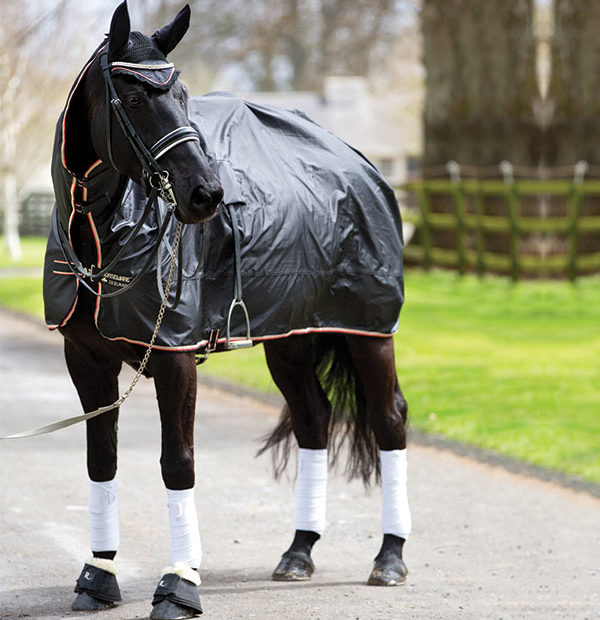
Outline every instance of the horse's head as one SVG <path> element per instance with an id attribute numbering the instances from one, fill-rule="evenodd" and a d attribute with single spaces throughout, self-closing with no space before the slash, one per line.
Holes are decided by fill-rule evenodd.
<path id="1" fill-rule="evenodd" d="M 214 216 L 223 196 L 223 190 L 200 147 L 198 136 L 188 117 L 188 93 L 186 87 L 177 79 L 178 73 L 166 58 L 183 37 L 189 26 L 190 10 L 188 5 L 182 9 L 172 22 L 149 37 L 138 32 L 131 32 L 127 5 L 124 1 L 114 12 L 107 42 L 89 71 L 86 90 L 89 128 L 94 151 L 103 160 L 111 163 L 118 171 L 145 186 L 148 191 L 153 187 L 176 204 L 175 214 L 183 223 L 197 223 Z"/>

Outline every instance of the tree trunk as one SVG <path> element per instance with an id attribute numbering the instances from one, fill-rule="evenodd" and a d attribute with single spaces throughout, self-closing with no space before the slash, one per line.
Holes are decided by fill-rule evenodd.
<path id="1" fill-rule="evenodd" d="M 478 0 L 423 0 L 422 25 L 426 79 L 426 98 L 424 112 L 424 146 L 423 177 L 447 176 L 446 163 L 453 160 L 460 164 L 462 177 L 503 178 L 498 164 L 505 160 L 511 162 L 515 174 L 531 172 L 540 162 L 541 140 L 540 124 L 534 117 L 535 103 L 539 100 L 536 70 L 536 43 L 533 30 L 534 0 L 505 0 L 501 2 L 482 2 Z M 512 243 L 509 233 L 493 232 L 477 237 L 474 231 L 461 230 L 457 220 L 455 229 L 431 230 L 430 235 L 433 246 L 450 250 L 455 254 L 458 267 L 464 270 L 464 251 L 475 250 L 482 242 L 487 250 L 507 255 Z M 508 217 L 510 206 L 505 197 L 486 196 L 483 207 L 483 214 Z M 451 195 L 431 195 L 430 209 L 434 212 L 457 213 L 458 206 Z M 538 208 L 537 198 L 521 202 L 521 213 L 530 215 Z M 474 198 L 460 206 L 472 214 L 478 208 Z M 522 248 L 532 240 L 521 239 Z"/>
<path id="2" fill-rule="evenodd" d="M 600 85 L 600 41 L 598 35 L 600 24 L 600 4 L 595 0 L 554 0 L 554 34 L 552 40 L 552 74 L 548 96 L 553 106 L 554 114 L 548 129 L 547 163 L 554 166 L 570 166 L 583 159 L 592 165 L 600 165 L 600 98 L 598 94 Z"/>
<path id="3" fill-rule="evenodd" d="M 590 176 L 600 176 L 600 52 L 600 41 L 598 34 L 600 23 L 600 4 L 593 0 L 554 0 L 554 33 L 552 41 L 552 74 L 548 96 L 553 109 L 553 115 L 548 127 L 546 155 L 549 165 L 570 168 L 577 162 L 582 160 L 588 163 Z M 580 233 L 577 238 L 578 254 L 600 252 L 600 236 L 596 233 Z M 600 201 L 597 197 L 585 196 L 580 205 L 580 216 L 600 216 Z"/>
<path id="4" fill-rule="evenodd" d="M 518 166 L 538 166 L 540 143 L 539 129 L 533 117 L 533 108 L 537 95 L 535 63 L 535 42 L 533 34 L 533 0 L 509 0 L 499 3 L 476 0 L 424 0 L 422 16 L 426 78 L 426 99 L 424 115 L 425 146 L 424 167 L 440 166 L 451 160 L 470 166 L 495 166 L 504 159 Z"/>
<path id="5" fill-rule="evenodd" d="M 14 101 L 17 82 L 16 76 L 12 75 L 8 54 L 1 54 L 0 59 L 0 79 L 4 87 L 3 91 L 0 95 L 0 117 L 1 121 L 0 134 L 1 139 L 0 152 L 0 185 L 2 189 L 3 226 L 5 241 L 10 257 L 15 261 L 19 261 L 22 257 L 19 233 L 18 218 L 18 197 L 16 167 L 16 118 Z"/>

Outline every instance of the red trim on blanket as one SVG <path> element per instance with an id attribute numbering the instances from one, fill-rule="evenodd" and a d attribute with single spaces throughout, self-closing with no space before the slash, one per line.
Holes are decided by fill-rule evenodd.
<path id="1" fill-rule="evenodd" d="M 73 314 L 75 310 L 78 300 L 78 296 L 79 282 L 76 278 L 76 292 L 74 300 L 71 308 L 63 320 L 60 325 L 60 327 L 63 327 L 69 320 Z"/>
<path id="2" fill-rule="evenodd" d="M 314 333 L 338 333 L 383 338 L 390 338 L 394 336 L 394 333 L 386 334 L 366 331 L 341 328 L 301 328 L 303 329 L 290 330 L 289 332 L 282 334 L 251 338 L 254 343 L 284 338 L 293 335 L 298 335 Z M 204 347 L 208 344 L 208 340 L 202 340 L 196 344 L 174 347 L 163 345 L 154 345 L 153 349 L 176 352 L 181 351 L 192 351 Z M 103 335 L 96 321 L 96 326 L 104 338 L 111 341 L 123 341 L 128 343 L 147 347 L 149 343 L 142 341 L 135 340 L 124 337 L 108 337 Z M 225 344 L 226 338 L 217 339 L 217 344 Z M 233 342 L 246 339 L 241 337 L 236 337 L 230 339 Z"/>
<path id="3" fill-rule="evenodd" d="M 91 165 L 85 172 L 84 174 L 84 178 L 87 178 L 92 171 L 94 169 L 98 166 L 103 163 L 103 160 L 99 159 Z M 87 188 L 85 188 L 85 198 L 87 201 Z"/>
<path id="4" fill-rule="evenodd" d="M 101 245 L 100 241 L 91 212 L 87 214 L 87 215 L 90 226 L 96 247 L 97 256 L 96 263 L 97 268 L 100 269 L 102 266 L 102 256 Z"/>
<path id="5" fill-rule="evenodd" d="M 163 345 L 154 345 L 152 348 L 157 350 L 179 352 L 177 351 L 193 351 L 201 347 L 201 342 L 193 345 L 188 345 L 177 347 L 171 347 Z M 96 321 L 96 326 L 102 337 L 110 341 L 123 341 L 128 343 L 137 345 L 147 347 L 149 343 L 142 341 L 135 340 L 122 337 L 108 337 L 103 334 L 102 333 Z"/>
<path id="6" fill-rule="evenodd" d="M 298 335 L 316 333 L 338 333 L 356 335 L 368 336 L 385 338 L 393 336 L 393 334 L 384 334 L 376 332 L 371 332 L 362 330 L 358 330 L 343 328 L 320 328 L 310 327 L 308 328 L 304 328 L 292 330 L 282 334 L 272 335 L 254 338 L 251 340 L 259 342 L 283 338 L 294 335 Z"/>

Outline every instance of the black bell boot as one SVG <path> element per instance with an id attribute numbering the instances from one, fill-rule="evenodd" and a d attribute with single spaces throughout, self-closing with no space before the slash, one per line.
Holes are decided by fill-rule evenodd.
<path id="1" fill-rule="evenodd" d="M 181 569 L 177 567 L 170 567 L 178 572 L 166 572 L 162 577 L 155 591 L 152 603 L 153 609 L 150 616 L 150 620 L 172 620 L 193 618 L 203 614 L 199 596 L 198 587 L 200 579 L 196 571 L 188 567 Z"/>
<path id="2" fill-rule="evenodd" d="M 115 564 L 112 560 L 93 558 L 89 563 L 85 563 L 81 573 L 76 583 L 75 591 L 78 595 L 72 606 L 73 611 L 95 611 L 112 607 L 118 602 L 122 600 L 120 590 L 117 582 Z"/>

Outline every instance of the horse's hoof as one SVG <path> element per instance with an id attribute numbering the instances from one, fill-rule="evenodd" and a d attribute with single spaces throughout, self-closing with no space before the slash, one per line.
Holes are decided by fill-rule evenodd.
<path id="1" fill-rule="evenodd" d="M 395 558 L 390 561 L 380 560 L 376 560 L 372 571 L 368 580 L 368 585 L 381 586 L 397 586 L 405 583 L 408 570 L 402 558 Z"/>
<path id="2" fill-rule="evenodd" d="M 187 619 L 197 617 L 202 613 L 185 606 L 181 606 L 167 599 L 164 599 L 155 605 L 150 616 L 150 620 L 170 620 Z"/>
<path id="3" fill-rule="evenodd" d="M 284 553 L 278 565 L 272 574 L 272 579 L 278 581 L 303 581 L 310 580 L 315 568 L 311 557 L 306 553 L 296 551 L 292 552 L 288 552 Z"/>
<path id="4" fill-rule="evenodd" d="M 71 609 L 74 611 L 85 611 L 87 612 L 104 610 L 115 606 L 115 602 L 102 601 L 95 598 L 86 592 L 84 591 L 79 593 L 72 605 Z"/>
<path id="5" fill-rule="evenodd" d="M 72 606 L 73 611 L 96 611 L 114 607 L 116 602 L 121 601 L 121 596 L 115 573 L 114 561 L 95 558 L 85 563 L 74 590 L 78 594 Z"/>
<path id="6" fill-rule="evenodd" d="M 200 579 L 196 572 L 190 568 L 177 565 L 168 569 L 177 570 L 180 574 L 168 572 L 163 575 L 155 591 L 152 603 L 153 609 L 150 616 L 150 620 L 172 620 L 192 618 L 196 617 L 203 613 L 199 596 L 198 587 Z M 191 579 L 183 578 L 181 574 L 185 575 Z M 189 580 L 193 579 L 195 583 Z"/>

